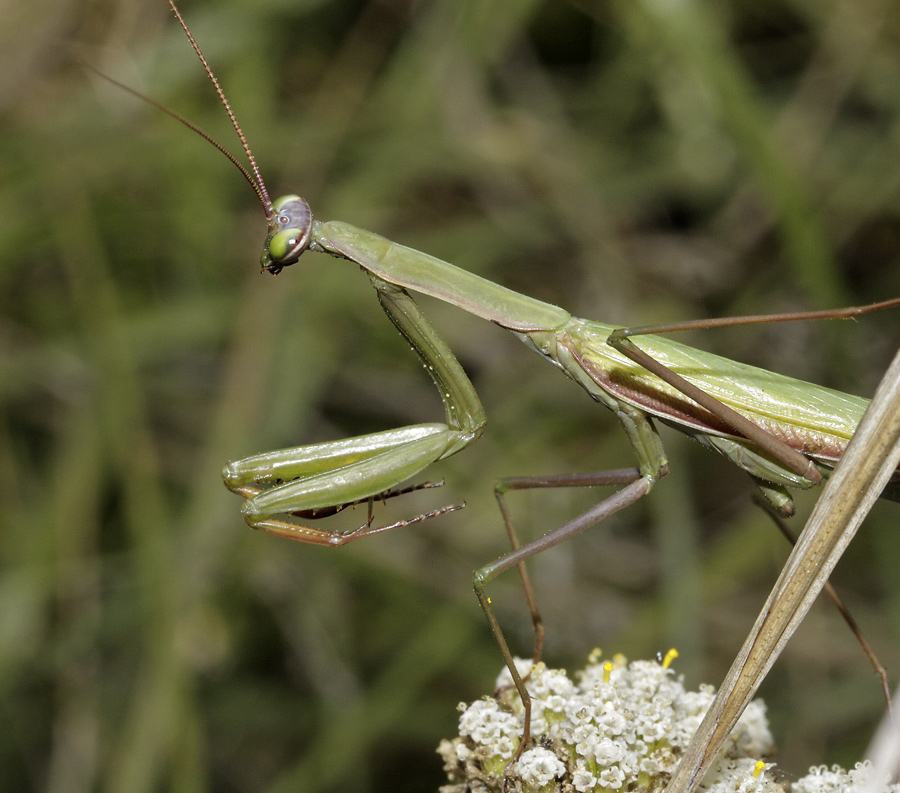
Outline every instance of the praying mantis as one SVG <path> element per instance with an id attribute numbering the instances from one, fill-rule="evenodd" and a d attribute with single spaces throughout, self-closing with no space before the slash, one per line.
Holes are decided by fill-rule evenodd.
<path id="1" fill-rule="evenodd" d="M 529 742 L 530 699 L 486 593 L 487 584 L 513 566 L 520 570 L 535 629 L 535 660 L 541 653 L 543 628 L 524 565 L 527 559 L 574 536 L 643 498 L 668 470 L 668 461 L 655 424 L 659 421 L 681 431 L 749 473 L 777 512 L 787 516 L 794 509 L 789 490 L 816 487 L 840 457 L 868 404 L 866 400 L 699 351 L 658 335 L 676 330 L 784 320 L 847 317 L 900 304 L 900 299 L 840 310 L 625 329 L 572 316 L 563 309 L 513 291 L 429 255 L 342 222 L 315 220 L 308 204 L 296 194 L 271 201 L 250 148 L 216 78 L 173 1 L 169 1 L 229 115 L 250 164 L 250 169 L 177 113 L 164 109 L 215 144 L 241 171 L 262 204 L 269 225 L 261 260 L 262 270 L 275 275 L 297 262 L 308 249 L 359 265 L 374 289 L 382 308 L 425 367 L 440 394 L 446 413 L 445 422 L 421 424 L 340 440 L 255 455 L 227 465 L 222 473 L 227 487 L 245 499 L 241 512 L 248 525 L 275 535 L 319 545 L 335 546 L 432 517 L 455 508 L 447 507 L 384 527 L 373 524 L 373 501 L 404 494 L 403 484 L 433 464 L 470 446 L 485 430 L 486 413 L 461 364 L 413 299 L 411 292 L 432 296 L 504 328 L 614 412 L 635 452 L 636 466 L 591 474 L 501 480 L 495 488 L 513 551 L 474 572 L 474 589 L 521 697 L 527 718 L 518 752 Z M 505 505 L 504 493 L 519 488 L 619 486 L 619 490 L 572 520 L 525 545 L 520 545 Z M 369 504 L 369 519 L 356 530 L 340 533 L 309 524 L 356 502 Z"/>

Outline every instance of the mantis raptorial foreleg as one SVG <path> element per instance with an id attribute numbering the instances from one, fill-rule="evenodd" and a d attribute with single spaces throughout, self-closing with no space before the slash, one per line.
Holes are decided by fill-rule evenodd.
<path id="1" fill-rule="evenodd" d="M 416 353 L 434 381 L 444 403 L 447 423 L 422 424 L 341 440 L 256 455 L 225 466 L 223 480 L 231 490 L 247 499 L 241 511 L 248 525 L 270 533 L 315 544 L 338 545 L 447 512 L 456 507 L 448 507 L 387 526 L 371 527 L 371 520 L 355 531 L 342 533 L 306 526 L 277 515 L 308 517 L 333 513 L 338 506 L 394 495 L 394 488 L 436 461 L 456 452 L 480 437 L 485 421 L 484 411 L 472 385 L 455 356 L 406 291 L 374 276 L 370 278 L 385 312 Z"/>

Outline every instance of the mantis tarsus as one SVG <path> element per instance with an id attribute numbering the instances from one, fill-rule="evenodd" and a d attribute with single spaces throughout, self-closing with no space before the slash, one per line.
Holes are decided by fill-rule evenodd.
<path id="1" fill-rule="evenodd" d="M 173 111 L 163 109 L 211 141 L 243 172 L 265 210 L 269 228 L 260 264 L 272 275 L 297 262 L 307 249 L 356 263 L 368 276 L 383 309 L 427 369 L 443 400 L 447 422 L 417 425 L 331 442 L 260 454 L 225 466 L 225 485 L 246 499 L 242 511 L 248 525 L 277 535 L 321 545 L 337 545 L 426 518 L 450 508 L 388 526 L 372 525 L 371 502 L 405 492 L 397 487 L 434 462 L 459 452 L 481 436 L 486 418 L 480 400 L 460 364 L 409 294 L 413 291 L 435 297 L 509 330 L 615 413 L 636 453 L 636 467 L 574 476 L 508 479 L 497 484 L 496 491 L 513 550 L 474 573 L 474 589 L 523 701 L 527 719 L 517 755 L 529 740 L 530 700 L 484 589 L 488 582 L 513 566 L 519 566 L 536 633 L 535 659 L 540 655 L 543 629 L 524 566 L 525 560 L 579 533 L 642 498 L 669 467 L 653 418 L 680 430 L 748 472 L 778 513 L 788 514 L 794 509 L 788 488 L 814 488 L 839 459 L 868 401 L 699 351 L 655 335 L 686 328 L 799 319 L 848 317 L 900 304 L 900 299 L 840 310 L 628 329 L 573 317 L 565 310 L 507 289 L 436 258 L 345 223 L 315 221 L 305 200 L 292 194 L 271 202 L 251 151 L 220 86 L 173 2 L 169 1 L 231 119 L 251 166 L 247 170 L 225 149 Z M 510 489 L 616 485 L 620 490 L 560 527 L 520 548 L 502 496 Z M 348 504 L 370 503 L 369 521 L 355 531 L 340 533 L 298 522 L 331 514 Z M 640 348 L 630 338 L 642 336 Z"/>

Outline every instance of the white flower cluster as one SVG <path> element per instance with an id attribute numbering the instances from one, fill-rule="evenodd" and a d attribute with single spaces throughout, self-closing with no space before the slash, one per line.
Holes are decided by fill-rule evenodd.
<path id="1" fill-rule="evenodd" d="M 847 771 L 836 765 L 829 768 L 822 766 L 811 768 L 809 774 L 791 785 L 793 793 L 900 793 L 900 784 L 889 784 L 889 777 L 877 778 L 875 770 L 869 762 L 856 763 L 855 769 Z"/>
<path id="2" fill-rule="evenodd" d="M 620 793 L 638 789 L 643 793 L 661 792 L 713 699 L 714 691 L 709 685 L 689 693 L 666 665 L 642 660 L 628 664 L 620 655 L 603 665 L 596 650 L 587 667 L 576 675 L 577 684 L 561 670 L 549 670 L 542 664 L 535 665 L 525 683 L 532 698 L 532 744 L 508 772 L 505 789 L 510 793 Z M 518 745 L 523 727 L 523 707 L 506 669 L 497 680 L 498 696 L 460 706 L 460 737 L 439 746 L 451 784 L 442 788 L 442 793 L 490 793 L 502 789 L 504 773 Z M 783 787 L 774 781 L 761 759 L 772 753 L 773 745 L 762 701 L 756 700 L 747 709 L 720 754 L 718 765 L 708 774 L 701 789 L 706 793 L 784 793 Z M 867 765 L 852 771 L 814 769 L 810 776 L 793 785 L 795 793 L 862 793 Z M 530 662 L 516 660 L 521 674 L 529 673 Z M 900 793 L 885 784 L 877 788 L 878 793 Z"/>

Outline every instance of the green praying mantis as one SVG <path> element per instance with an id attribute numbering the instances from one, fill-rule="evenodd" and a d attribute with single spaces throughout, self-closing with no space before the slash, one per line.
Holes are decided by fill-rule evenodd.
<path id="1" fill-rule="evenodd" d="M 433 463 L 460 452 L 481 436 L 486 420 L 484 409 L 462 366 L 411 296 L 411 291 L 437 298 L 504 328 L 582 387 L 592 399 L 613 410 L 634 450 L 637 465 L 619 470 L 552 477 L 526 477 L 502 480 L 494 487 L 513 550 L 474 573 L 474 589 L 525 707 L 525 725 L 515 760 L 529 741 L 530 699 L 485 590 L 487 584 L 512 566 L 519 568 L 535 631 L 535 661 L 542 654 L 543 626 L 525 568 L 526 560 L 574 536 L 643 498 L 669 469 L 656 421 L 681 431 L 749 473 L 768 501 L 783 516 L 794 511 L 789 489 L 816 487 L 839 460 L 867 405 L 866 400 L 696 350 L 658 335 L 690 328 L 816 318 L 845 318 L 900 304 L 900 298 L 860 307 L 806 313 L 737 318 L 628 329 L 571 316 L 563 309 L 513 291 L 429 255 L 342 222 L 316 220 L 305 200 L 294 194 L 271 201 L 250 148 L 220 85 L 173 1 L 168 0 L 224 105 L 250 164 L 248 170 L 230 152 L 177 113 L 147 99 L 210 141 L 242 172 L 264 208 L 268 229 L 261 260 L 262 270 L 275 275 L 298 261 L 306 251 L 320 252 L 357 264 L 369 279 L 383 309 L 425 367 L 443 400 L 446 422 L 421 424 L 335 441 L 258 454 L 227 465 L 222 473 L 227 487 L 245 499 L 241 512 L 248 525 L 279 536 L 319 545 L 338 546 L 456 509 L 451 506 L 385 526 L 373 525 L 372 503 L 418 488 L 402 486 Z M 523 546 L 519 543 L 503 495 L 519 488 L 618 486 L 619 490 L 570 521 Z M 369 519 L 355 531 L 337 532 L 309 524 L 350 504 L 369 504 Z M 896 499 L 899 493 L 890 484 L 882 495 Z"/>

